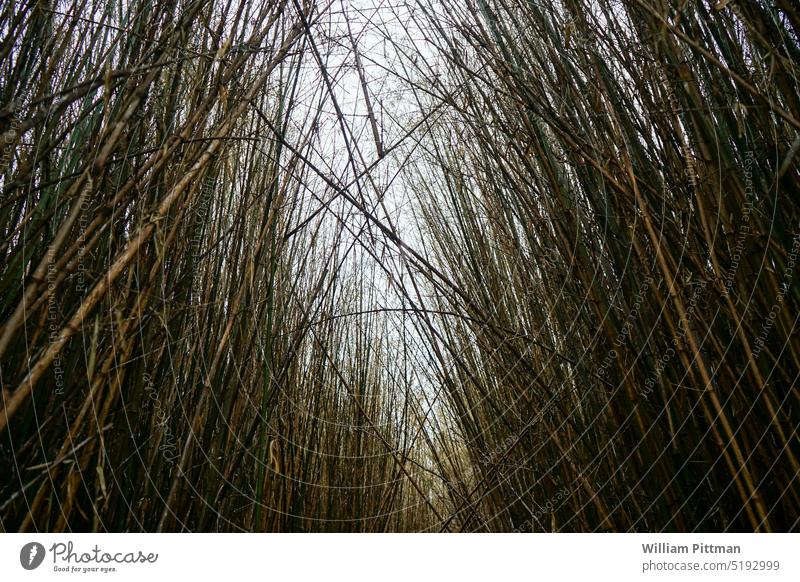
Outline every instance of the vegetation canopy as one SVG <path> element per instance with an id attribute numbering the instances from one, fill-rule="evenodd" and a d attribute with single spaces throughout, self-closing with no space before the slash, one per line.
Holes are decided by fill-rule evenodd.
<path id="1" fill-rule="evenodd" d="M 323 0 L 13 0 L 0 13 L 0 531 L 538 532 L 609 531 L 792 531 L 800 529 L 800 334 L 800 12 L 795 2 L 623 0 Z"/>

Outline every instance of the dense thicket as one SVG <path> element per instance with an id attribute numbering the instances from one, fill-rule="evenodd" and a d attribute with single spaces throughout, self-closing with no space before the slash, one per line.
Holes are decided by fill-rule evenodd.
<path id="1" fill-rule="evenodd" d="M 798 441 L 800 186 L 800 14 L 791 2 L 518 1 L 504 0 L 401 4 L 220 1 L 110 2 L 9 2 L 0 13 L 0 254 L 0 526 L 1 530 L 508 531 L 788 531 L 800 524 Z"/>

